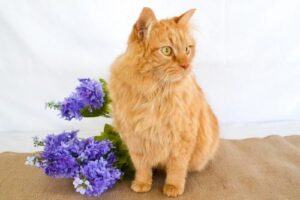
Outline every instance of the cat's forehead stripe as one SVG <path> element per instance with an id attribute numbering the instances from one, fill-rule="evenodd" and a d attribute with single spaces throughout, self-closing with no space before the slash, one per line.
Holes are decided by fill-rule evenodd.
<path id="1" fill-rule="evenodd" d="M 151 38 L 154 43 L 152 43 L 155 48 L 158 48 L 163 45 L 169 45 L 175 47 L 173 48 L 183 49 L 187 46 L 193 45 L 193 41 L 192 38 L 190 38 L 186 28 L 185 27 L 181 27 L 174 23 L 170 23 L 171 21 L 162 20 L 153 26 L 151 32 L 153 33 Z"/>
<path id="2" fill-rule="evenodd" d="M 186 40 L 184 33 L 179 29 L 174 29 L 169 35 L 169 39 L 173 47 L 174 46 L 178 47 L 180 48 L 181 46 L 185 46 L 186 41 L 185 38 Z"/>

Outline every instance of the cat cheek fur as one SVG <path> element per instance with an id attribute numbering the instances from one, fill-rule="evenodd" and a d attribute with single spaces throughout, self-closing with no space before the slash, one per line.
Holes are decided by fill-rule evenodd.
<path id="1" fill-rule="evenodd" d="M 128 47 L 125 53 L 118 57 L 112 65 L 109 86 L 112 102 L 113 123 L 129 150 L 136 172 L 131 188 L 137 192 L 145 192 L 151 190 L 152 178 L 152 169 L 158 167 L 166 170 L 167 175 L 163 191 L 168 196 L 175 197 L 184 193 L 185 180 L 188 171 L 200 171 L 206 166 L 207 162 L 213 158 L 219 144 L 218 122 L 195 79 L 190 67 L 186 70 L 179 66 L 183 63 L 191 63 L 195 53 L 195 43 L 189 32 L 188 22 L 195 10 L 191 10 L 177 17 L 158 21 L 150 8 L 144 8 L 129 37 Z M 169 58 L 159 53 L 159 48 L 166 45 L 172 47 L 175 53 Z M 185 48 L 192 44 L 190 55 L 185 55 Z"/>

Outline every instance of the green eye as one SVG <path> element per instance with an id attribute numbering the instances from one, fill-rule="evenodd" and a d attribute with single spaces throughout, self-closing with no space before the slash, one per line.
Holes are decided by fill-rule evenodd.
<path id="1" fill-rule="evenodd" d="M 172 48 L 168 46 L 165 46 L 161 48 L 161 53 L 166 56 L 170 56 L 172 53 Z"/>
<path id="2" fill-rule="evenodd" d="M 185 53 L 188 55 L 190 52 L 190 48 L 188 47 L 185 48 Z"/>

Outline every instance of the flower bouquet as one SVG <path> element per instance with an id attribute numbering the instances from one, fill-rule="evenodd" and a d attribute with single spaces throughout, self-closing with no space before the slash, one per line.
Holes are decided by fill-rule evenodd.
<path id="1" fill-rule="evenodd" d="M 110 124 L 106 124 L 103 131 L 100 135 L 94 137 L 83 139 L 77 137 L 78 131 L 71 131 L 58 134 L 51 134 L 42 140 L 36 137 L 33 140 L 34 146 L 43 148 L 43 150 L 32 156 L 27 157 L 25 164 L 35 166 L 43 170 L 46 175 L 55 178 L 72 178 L 75 190 L 81 194 L 88 196 L 98 196 L 110 188 L 118 181 L 125 178 L 132 178 L 134 174 L 134 170 L 126 147 L 119 135 Z M 54 109 L 59 111 L 59 116 L 67 120 L 75 119 L 80 120 L 84 117 L 110 117 L 110 100 L 106 82 L 102 78 L 98 81 L 89 79 L 79 79 L 80 84 L 70 96 L 66 97 L 63 101 L 57 102 L 52 101 L 45 105 L 49 108 Z"/>

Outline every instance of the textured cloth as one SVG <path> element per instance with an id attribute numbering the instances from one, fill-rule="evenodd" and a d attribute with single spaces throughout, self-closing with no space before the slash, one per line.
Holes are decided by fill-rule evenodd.
<path id="1" fill-rule="evenodd" d="M 218 200 L 228 199 L 245 200 L 300 200 L 300 136 L 291 136 L 285 137 L 271 136 L 261 139 L 229 140 L 222 140 L 219 151 L 214 161 L 209 164 L 206 169 L 199 173 L 191 173 L 188 175 L 185 193 L 177 199 L 189 199 Z M 33 167 L 24 165 L 25 159 L 28 154 L 12 153 L 2 153 L 0 156 L 0 200 L 68 200 L 91 199 L 114 200 L 122 199 L 135 200 L 171 199 L 164 196 L 162 192 L 163 183 L 165 176 L 163 173 L 155 173 L 152 190 L 148 193 L 140 194 L 130 191 L 130 181 L 123 181 L 118 184 L 99 198 L 87 198 L 75 192 L 71 180 L 54 179 L 50 178 L 43 174 L 41 170 Z"/>

